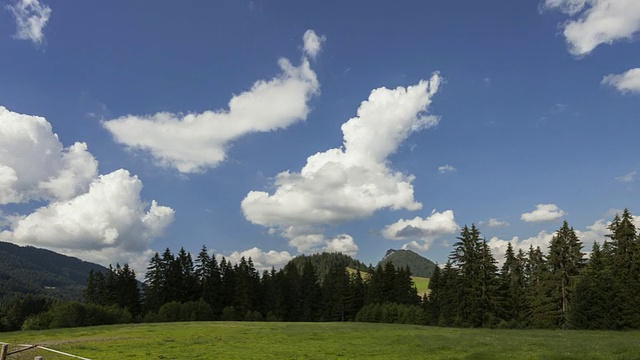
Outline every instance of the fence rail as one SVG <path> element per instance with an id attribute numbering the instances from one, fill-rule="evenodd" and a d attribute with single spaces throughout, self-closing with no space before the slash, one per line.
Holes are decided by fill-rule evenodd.
<path id="1" fill-rule="evenodd" d="M 7 360 L 7 357 L 14 354 L 33 349 L 40 349 L 51 352 L 82 360 L 91 360 L 91 359 L 71 354 L 38 345 L 20 344 L 15 345 L 22 348 L 10 351 L 9 352 L 8 348 L 10 344 L 6 343 L 0 342 L 1 346 L 0 355 L 0 360 Z M 36 357 L 36 360 L 43 360 L 42 357 Z"/>

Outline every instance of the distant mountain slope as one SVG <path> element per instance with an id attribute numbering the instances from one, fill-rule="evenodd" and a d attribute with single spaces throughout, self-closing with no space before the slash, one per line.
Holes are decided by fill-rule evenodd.
<path id="1" fill-rule="evenodd" d="M 429 278 L 432 276 L 436 266 L 434 262 L 410 250 L 398 250 L 390 249 L 378 264 L 384 266 L 387 262 L 391 262 L 396 268 L 401 267 L 406 267 L 408 266 L 413 276 Z"/>
<path id="2" fill-rule="evenodd" d="M 306 255 L 297 256 L 289 262 L 295 264 L 299 271 L 302 271 L 304 265 L 307 260 L 310 260 L 316 271 L 319 280 L 322 282 L 329 271 L 334 266 L 338 266 L 363 271 L 367 271 L 370 269 L 364 263 L 349 256 L 341 253 L 333 252 L 332 253 L 324 252 L 320 254 Z"/>
<path id="3" fill-rule="evenodd" d="M 31 247 L 21 247 L 11 243 L 0 242 L 0 301 L 15 294 L 36 294 L 62 298 L 81 299 L 89 271 L 94 270 L 106 273 L 107 269 L 103 266 L 53 252 L 53 251 Z"/>

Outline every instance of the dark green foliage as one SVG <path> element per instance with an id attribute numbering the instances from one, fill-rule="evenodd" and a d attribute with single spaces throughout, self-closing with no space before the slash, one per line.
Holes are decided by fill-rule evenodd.
<path id="1" fill-rule="evenodd" d="M 365 305 L 357 314 L 354 321 L 361 322 L 392 323 L 424 325 L 426 317 L 425 311 L 422 307 L 415 305 L 411 305 L 392 303 L 385 303 L 381 304 L 378 303 L 374 304 Z"/>
<path id="2" fill-rule="evenodd" d="M 589 329 L 615 329 L 617 325 L 612 312 L 611 304 L 616 303 L 615 281 L 605 258 L 607 256 L 601 249 L 598 243 L 594 243 L 589 261 L 584 270 L 578 278 L 576 285 L 574 294 L 569 313 L 569 323 L 572 328 Z"/>
<path id="3" fill-rule="evenodd" d="M 301 275 L 300 282 L 301 303 L 300 316 L 299 320 L 309 322 L 319 320 L 322 301 L 321 288 L 318 279 L 316 275 L 316 271 L 309 259 L 305 264 Z"/>
<path id="4" fill-rule="evenodd" d="M 85 298 L 85 302 L 92 304 L 106 306 L 114 305 L 121 308 L 126 309 L 134 316 L 141 314 L 141 304 L 139 287 L 133 270 L 126 264 L 121 267 L 118 263 L 115 268 L 109 267 L 105 276 L 100 272 L 90 272 L 87 281 L 87 287 L 84 292 Z"/>
<path id="5" fill-rule="evenodd" d="M 420 300 L 412 280 L 410 271 L 406 268 L 398 268 L 397 270 L 391 262 L 386 262 L 384 266 L 378 265 L 373 271 L 368 280 L 368 291 L 366 303 L 397 303 L 411 305 L 415 305 L 419 304 Z"/>
<path id="6" fill-rule="evenodd" d="M 325 280 L 322 289 L 322 304 L 323 302 L 322 317 L 322 321 L 344 321 L 349 319 L 348 310 L 348 304 L 350 277 L 345 267 L 338 265 L 333 267 L 325 277 Z"/>
<path id="7" fill-rule="evenodd" d="M 23 296 L 15 295 L 11 300 L 5 300 L 0 308 L 0 331 L 10 331 L 19 330 L 26 319 L 30 317 L 46 311 L 51 307 L 52 299 L 28 294 Z"/>
<path id="8" fill-rule="evenodd" d="M 453 301 L 456 319 L 453 325 L 478 327 L 483 326 L 492 326 L 497 320 L 495 303 L 497 296 L 497 271 L 496 262 L 487 245 L 485 240 L 481 239 L 479 230 L 473 225 L 469 229 L 466 225 L 462 230 L 458 240 L 454 245 L 454 251 L 450 254 L 451 264 L 458 267 L 456 283 L 458 290 L 457 299 L 450 294 L 445 301 Z"/>
<path id="9" fill-rule="evenodd" d="M 103 306 L 70 301 L 72 302 L 62 302 L 54 305 L 47 311 L 29 318 L 23 323 L 23 330 L 33 330 L 89 326 L 128 323 L 132 321 L 132 316 L 127 310 L 114 306 Z"/>
<path id="10" fill-rule="evenodd" d="M 410 250 L 399 250 L 390 249 L 386 253 L 382 260 L 377 264 L 384 267 L 386 263 L 391 262 L 397 268 L 408 268 L 413 276 L 424 277 L 431 278 L 436 267 L 435 263 L 428 259 Z"/>
<path id="11" fill-rule="evenodd" d="M 564 221 L 562 226 L 553 237 L 550 243 L 547 264 L 547 270 L 539 288 L 540 304 L 541 308 L 534 311 L 538 317 L 534 321 L 540 320 L 544 326 L 566 328 L 569 304 L 572 299 L 573 291 L 577 277 L 584 264 L 583 255 L 581 251 L 582 245 L 572 228 Z M 545 313 L 543 317 L 541 311 Z"/>

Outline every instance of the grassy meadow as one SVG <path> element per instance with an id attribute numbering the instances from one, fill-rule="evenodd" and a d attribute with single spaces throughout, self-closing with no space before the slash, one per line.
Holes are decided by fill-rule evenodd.
<path id="1" fill-rule="evenodd" d="M 640 359 L 640 332 L 528 330 L 455 329 L 404 325 L 357 323 L 271 323 L 249 322 L 189 322 L 106 326 L 83 328 L 17 332 L 0 334 L 0 341 L 16 344 L 21 343 L 38 344 L 92 359 L 331 359 Z M 32 359 L 37 355 L 45 355 L 45 360 L 70 358 L 40 350 L 24 352 L 25 356 L 11 355 L 8 360 Z"/>

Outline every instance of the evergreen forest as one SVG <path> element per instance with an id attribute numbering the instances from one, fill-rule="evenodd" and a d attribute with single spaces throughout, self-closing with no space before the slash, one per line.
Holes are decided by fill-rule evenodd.
<path id="1" fill-rule="evenodd" d="M 137 282 L 135 272 L 127 265 L 111 267 L 105 272 L 89 271 L 83 302 L 53 300 L 34 295 L 13 298 L 0 312 L 0 329 L 5 331 L 134 322 L 203 321 L 214 320 L 237 321 L 285 321 L 289 322 L 350 321 L 404 323 L 451 327 L 590 329 L 640 329 L 640 238 L 631 213 L 626 209 L 609 224 L 610 234 L 592 247 L 588 257 L 574 229 L 565 220 L 554 234 L 545 253 L 538 247 L 515 251 L 510 243 L 500 267 L 476 225 L 463 227 L 444 266 L 436 266 L 430 279 L 428 296 L 418 296 L 408 267 L 397 267 L 391 262 L 380 263 L 374 269 L 338 252 L 297 257 L 281 269 L 259 272 L 249 257 L 234 264 L 224 258 L 219 261 L 205 247 L 194 257 L 182 248 L 175 255 L 168 249 L 153 256 L 149 261 L 143 283 Z"/>

